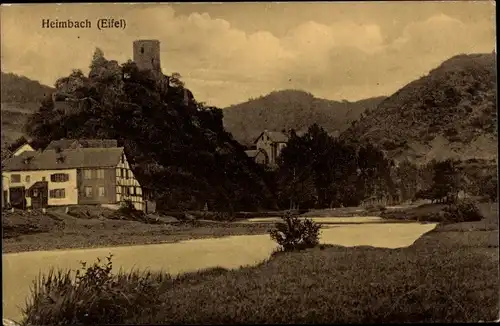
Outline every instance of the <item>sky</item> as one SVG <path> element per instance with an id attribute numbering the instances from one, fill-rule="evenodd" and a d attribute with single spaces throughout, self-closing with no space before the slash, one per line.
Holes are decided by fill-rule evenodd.
<path id="1" fill-rule="evenodd" d="M 493 1 L 427 2 L 406 2 L 391 2 L 239 3 L 113 4 L 30 4 L 2 6 L 0 11 L 1 55 L 1 71 L 16 73 L 52 86 L 57 79 L 67 75 L 74 69 L 80 69 L 86 73 L 96 46 L 103 50 L 106 58 L 123 62 L 132 59 L 132 41 L 139 39 L 158 39 L 161 43 L 161 63 L 163 74 L 178 72 L 197 100 L 222 108 L 281 89 L 297 89 L 307 91 L 320 98 L 354 101 L 375 96 L 390 95 L 411 81 L 421 77 L 450 57 L 464 53 L 489 53 L 496 49 L 495 26 L 495 5 Z M 76 20 L 90 19 L 93 25 L 90 29 L 41 29 L 41 19 Z M 100 18 L 126 19 L 126 29 L 98 29 L 95 22 Z"/>

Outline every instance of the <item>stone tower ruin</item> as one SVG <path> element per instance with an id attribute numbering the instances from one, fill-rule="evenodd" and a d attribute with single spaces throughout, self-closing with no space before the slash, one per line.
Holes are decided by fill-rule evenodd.
<path id="1" fill-rule="evenodd" d="M 160 42 L 157 40 L 137 40 L 133 42 L 133 60 L 137 66 L 141 70 L 150 70 L 154 71 L 161 72 L 160 55 Z"/>

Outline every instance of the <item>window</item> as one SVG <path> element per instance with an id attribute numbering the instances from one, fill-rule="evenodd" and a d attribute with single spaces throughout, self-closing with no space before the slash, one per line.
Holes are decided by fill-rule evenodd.
<path id="1" fill-rule="evenodd" d="M 88 169 L 84 170 L 84 179 L 92 179 L 92 170 Z"/>
<path id="2" fill-rule="evenodd" d="M 144 54 L 144 48 L 142 45 L 140 52 L 141 50 L 141 54 Z"/>
<path id="3" fill-rule="evenodd" d="M 51 177 L 51 181 L 54 182 L 65 182 L 69 180 L 69 174 L 59 173 L 55 174 L 52 174 Z"/>
<path id="4" fill-rule="evenodd" d="M 50 190 L 50 197 L 53 198 L 65 198 L 65 189 L 52 189 L 54 190 Z"/>
<path id="5" fill-rule="evenodd" d="M 86 186 L 85 189 L 85 197 L 92 197 L 92 187 L 90 186 Z"/>
<path id="6" fill-rule="evenodd" d="M 105 188 L 101 186 L 99 188 L 99 197 L 104 197 L 105 195 Z"/>
<path id="7" fill-rule="evenodd" d="M 125 169 L 122 168 L 121 171 L 120 177 L 124 178 L 125 176 Z"/>
<path id="8" fill-rule="evenodd" d="M 26 183 L 29 183 L 30 181 L 30 176 L 28 175 L 26 175 L 25 180 Z"/>
<path id="9" fill-rule="evenodd" d="M 102 169 L 98 169 L 97 172 L 97 179 L 104 179 L 104 170 Z"/>
<path id="10" fill-rule="evenodd" d="M 131 195 L 135 195 L 135 188 L 136 187 L 132 186 L 129 188 L 130 194 Z"/>
<path id="11" fill-rule="evenodd" d="M 14 183 L 19 183 L 21 182 L 21 178 L 20 174 L 15 174 L 11 175 L 11 182 Z"/>
<path id="12" fill-rule="evenodd" d="M 129 196 L 129 188 L 125 186 L 123 186 L 123 195 L 125 196 Z"/>
<path id="13" fill-rule="evenodd" d="M 142 189 L 140 187 L 136 187 L 136 194 L 138 195 L 142 195 Z"/>
<path id="14" fill-rule="evenodd" d="M 127 180 L 130 176 L 129 175 L 129 170 L 125 170 L 125 177 Z"/>
<path id="15" fill-rule="evenodd" d="M 116 192 L 117 194 L 121 194 L 121 186 L 116 186 Z"/>

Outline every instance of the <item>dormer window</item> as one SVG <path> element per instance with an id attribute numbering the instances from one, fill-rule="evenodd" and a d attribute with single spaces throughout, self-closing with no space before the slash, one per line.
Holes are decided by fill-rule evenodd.
<path id="1" fill-rule="evenodd" d="M 28 157 L 24 159 L 24 164 L 30 164 L 32 162 L 33 158 L 34 157 Z"/>
<path id="2" fill-rule="evenodd" d="M 56 158 L 56 162 L 59 164 L 63 163 L 65 162 L 65 158 L 64 156 L 60 156 Z"/>

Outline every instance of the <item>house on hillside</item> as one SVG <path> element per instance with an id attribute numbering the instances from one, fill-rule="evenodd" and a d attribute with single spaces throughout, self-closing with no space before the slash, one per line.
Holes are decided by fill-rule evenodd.
<path id="1" fill-rule="evenodd" d="M 255 159 L 257 163 L 265 164 L 271 167 L 275 167 L 277 163 L 277 160 L 283 149 L 286 145 L 288 141 L 289 137 L 283 132 L 268 131 L 266 130 L 258 136 L 254 142 L 255 149 L 246 151 L 247 155 Z"/>
<path id="2" fill-rule="evenodd" d="M 63 206 L 81 204 L 107 204 L 118 205 L 127 200 L 131 201 L 136 209 L 143 210 L 144 206 L 142 188 L 129 166 L 123 147 L 86 147 L 66 148 L 54 147 L 58 150 L 51 147 L 41 152 L 26 151 L 3 162 L 2 179 L 2 188 L 7 194 L 6 199 L 13 207 L 24 208 L 37 208 L 51 206 Z"/>

